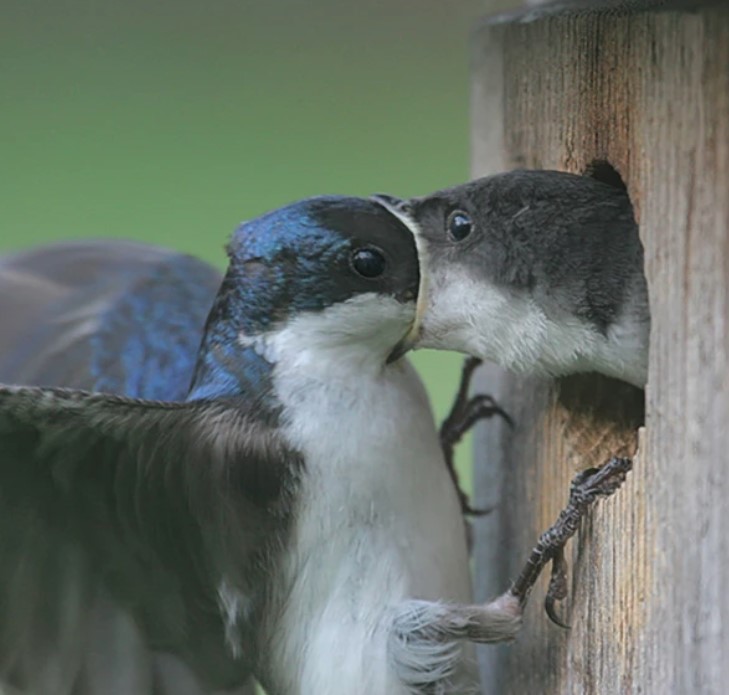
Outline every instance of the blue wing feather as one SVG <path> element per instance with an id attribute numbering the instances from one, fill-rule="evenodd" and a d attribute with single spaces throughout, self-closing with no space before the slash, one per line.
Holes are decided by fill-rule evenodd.
<path id="1" fill-rule="evenodd" d="M 205 322 L 222 277 L 217 270 L 202 261 L 177 252 L 140 243 L 119 241 L 85 241 L 59 244 L 10 255 L 0 261 L 0 382 L 72 387 L 153 399 L 182 400 L 188 391 Z"/>

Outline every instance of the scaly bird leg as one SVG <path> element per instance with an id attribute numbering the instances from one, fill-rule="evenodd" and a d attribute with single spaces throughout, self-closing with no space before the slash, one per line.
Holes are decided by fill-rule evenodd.
<path id="1" fill-rule="evenodd" d="M 547 563 L 553 561 L 552 574 L 545 604 L 546 612 L 555 623 L 563 625 L 554 612 L 554 602 L 566 596 L 567 588 L 564 546 L 577 530 L 581 519 L 596 500 L 614 493 L 622 483 L 631 467 L 630 459 L 614 458 L 600 468 L 583 471 L 573 479 L 568 503 L 553 526 L 541 536 L 519 576 L 508 591 L 487 604 L 463 605 L 409 599 L 398 606 L 394 615 L 389 648 L 402 681 L 416 692 L 434 692 L 455 673 L 461 654 L 458 642 L 496 643 L 515 639 L 521 626 L 523 610 L 531 589 Z"/>
<path id="2" fill-rule="evenodd" d="M 565 544 L 576 532 L 582 519 L 590 507 L 598 498 L 612 495 L 624 481 L 632 466 L 632 460 L 625 458 L 613 458 L 600 468 L 591 468 L 577 474 L 572 481 L 568 503 L 555 522 L 539 539 L 521 572 L 508 591 L 493 601 L 482 606 L 481 613 L 472 606 L 460 608 L 460 613 L 467 612 L 467 628 L 461 636 L 476 642 L 491 642 L 501 640 L 513 639 L 520 623 L 521 614 L 532 588 L 545 566 L 552 561 L 552 570 L 549 586 L 545 600 L 545 611 L 551 620 L 562 627 L 568 627 L 559 618 L 554 609 L 555 602 L 564 599 L 567 594 L 567 565 L 564 555 Z"/>
<path id="3" fill-rule="evenodd" d="M 548 590 L 545 600 L 545 610 L 552 621 L 561 626 L 567 627 L 557 616 L 554 610 L 555 601 L 561 600 L 567 595 L 566 564 L 564 556 L 564 545 L 576 532 L 582 519 L 591 505 L 600 497 L 606 497 L 612 495 L 624 481 L 632 466 L 632 460 L 625 458 L 613 458 L 600 468 L 591 468 L 579 473 L 572 481 L 569 500 L 567 505 L 551 528 L 542 534 L 518 577 L 513 583 L 508 593 L 525 605 L 530 591 L 546 564 L 552 561 L 552 571 Z"/>
<path id="4" fill-rule="evenodd" d="M 489 418 L 497 415 L 501 417 L 513 428 L 513 422 L 509 415 L 497 404 L 491 396 L 480 394 L 470 398 L 469 393 L 473 374 L 483 360 L 471 357 L 464 361 L 459 388 L 454 402 L 450 412 L 442 424 L 439 433 L 441 445 L 448 470 L 458 493 L 463 513 L 476 516 L 486 514 L 489 510 L 473 508 L 465 492 L 461 489 L 454 463 L 454 449 L 456 445 L 469 430 L 480 420 Z"/>

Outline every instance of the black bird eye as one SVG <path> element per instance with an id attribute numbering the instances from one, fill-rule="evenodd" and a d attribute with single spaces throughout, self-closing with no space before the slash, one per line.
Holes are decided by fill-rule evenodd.
<path id="1" fill-rule="evenodd" d="M 468 237 L 472 231 L 473 227 L 473 222 L 468 214 L 460 210 L 456 210 L 449 215 L 447 222 L 447 230 L 452 239 L 456 241 L 461 241 Z"/>
<path id="2" fill-rule="evenodd" d="M 384 256 L 379 250 L 370 247 L 358 248 L 352 253 L 351 260 L 352 268 L 361 276 L 369 279 L 378 277 L 384 273 L 386 266 L 386 261 Z"/>

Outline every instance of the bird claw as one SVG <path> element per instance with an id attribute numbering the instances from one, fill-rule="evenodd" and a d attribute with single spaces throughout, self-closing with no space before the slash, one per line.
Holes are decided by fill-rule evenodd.
<path id="1" fill-rule="evenodd" d="M 569 505 L 580 506 L 588 506 L 594 502 L 598 496 L 611 496 L 626 479 L 627 473 L 632 469 L 632 460 L 627 458 L 612 458 L 608 463 L 598 468 L 589 468 L 577 474 L 571 484 Z"/>
<path id="2" fill-rule="evenodd" d="M 553 559 L 549 585 L 544 601 L 545 612 L 553 623 L 565 629 L 570 629 L 569 625 L 562 621 L 555 609 L 555 602 L 560 601 L 566 598 L 568 592 L 567 583 L 567 564 L 564 554 L 564 547 L 557 550 Z"/>
<path id="3" fill-rule="evenodd" d="M 577 474 L 571 484 L 569 502 L 556 521 L 540 538 L 530 555 L 522 571 L 512 585 L 510 592 L 521 601 L 522 605 L 526 604 L 529 593 L 544 567 L 551 561 L 552 569 L 548 591 L 544 601 L 546 615 L 556 624 L 565 628 L 570 627 L 560 619 L 555 610 L 555 602 L 564 599 L 567 595 L 567 565 L 564 555 L 564 548 L 567 542 L 576 532 L 582 519 L 591 505 L 599 498 L 611 495 L 621 486 L 632 467 L 632 460 L 625 458 L 613 458 L 602 467 L 588 469 Z"/>
<path id="4" fill-rule="evenodd" d="M 496 402 L 490 395 L 480 394 L 470 397 L 469 393 L 473 375 L 476 369 L 482 362 L 480 358 L 469 357 L 464 360 L 459 387 L 451 410 L 441 426 L 439 436 L 446 464 L 459 496 L 462 513 L 468 516 L 482 516 L 488 514 L 492 509 L 478 508 L 471 506 L 468 496 L 460 486 L 454 463 L 454 447 L 478 421 L 499 415 L 510 427 L 514 426 L 513 419 Z"/>

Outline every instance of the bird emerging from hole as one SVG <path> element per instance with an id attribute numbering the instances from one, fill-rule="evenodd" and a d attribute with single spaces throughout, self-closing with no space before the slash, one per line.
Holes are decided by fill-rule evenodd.
<path id="1" fill-rule="evenodd" d="M 420 332 L 401 345 L 402 352 L 416 346 L 455 350 L 490 361 L 516 372 L 554 376 L 594 371 L 644 388 L 647 378 L 650 317 L 647 287 L 643 269 L 643 250 L 629 197 L 624 190 L 592 178 L 556 171 L 518 170 L 482 178 L 422 197 L 405 200 L 385 195 L 373 196 L 419 235 L 430 271 Z"/>

